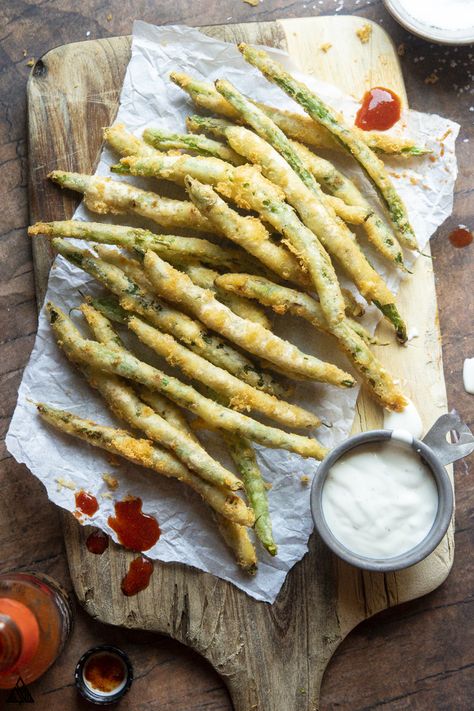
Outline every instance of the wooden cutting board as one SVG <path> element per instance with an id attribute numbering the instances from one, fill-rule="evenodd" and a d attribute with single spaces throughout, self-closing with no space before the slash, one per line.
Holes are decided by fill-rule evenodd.
<path id="1" fill-rule="evenodd" d="M 430 592 L 445 580 L 453 561 L 453 537 L 452 526 L 439 548 L 424 562 L 407 571 L 389 575 L 363 573 L 334 558 L 315 535 L 311 536 L 309 553 L 291 571 L 274 605 L 259 603 L 226 582 L 182 565 L 157 563 L 149 588 L 133 598 L 124 598 L 119 585 L 134 555 L 114 545 L 101 557 L 89 554 L 84 544 L 86 532 L 69 513 L 64 515 L 64 532 L 71 575 L 78 598 L 90 614 L 104 622 L 165 633 L 195 649 L 210 661 L 227 683 L 236 711 L 312 711 L 317 708 L 322 674 L 336 647 L 357 623 L 383 609 Z M 93 172 L 101 145 L 101 127 L 112 123 L 130 51 L 130 39 L 121 37 L 72 44 L 53 49 L 35 64 L 28 86 L 31 221 L 69 219 L 76 203 L 68 194 L 55 188 L 45 178 L 52 168 Z M 359 97 L 371 86 L 382 85 L 391 88 L 407 102 L 396 52 L 387 34 L 373 22 L 371 39 L 363 45 L 355 33 L 367 20 L 349 16 L 310 18 L 202 28 L 205 33 L 224 41 L 259 43 L 287 49 L 298 67 Z M 402 377 L 428 428 L 447 407 L 431 259 L 419 259 L 413 277 L 402 286 L 399 302 L 403 313 L 422 330 L 414 346 L 405 349 L 393 344 L 380 354 L 389 367 Z M 52 256 L 46 241 L 37 240 L 33 243 L 38 303 L 42 303 Z M 358 400 L 354 432 L 377 427 L 382 421 L 380 410 L 362 394 Z M 320 47 L 327 44 L 332 45 L 325 53 Z"/>

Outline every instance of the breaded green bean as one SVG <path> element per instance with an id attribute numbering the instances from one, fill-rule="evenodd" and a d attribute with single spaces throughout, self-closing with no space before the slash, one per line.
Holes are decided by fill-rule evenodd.
<path id="1" fill-rule="evenodd" d="M 288 200 L 299 213 L 306 226 L 318 236 L 324 246 L 352 279 L 364 297 L 378 306 L 393 325 L 400 340 L 406 340 L 406 327 L 397 310 L 395 298 L 380 275 L 374 270 L 357 244 L 352 234 L 344 223 L 331 218 L 328 212 L 318 201 L 316 196 L 309 190 L 296 173 L 292 171 L 285 159 L 265 141 L 251 131 L 241 127 L 235 127 L 227 131 L 228 141 L 235 146 L 239 145 L 239 150 L 244 151 L 251 160 L 259 163 L 267 177 L 282 187 Z M 235 192 L 239 179 L 239 175 L 245 171 L 246 165 L 235 169 L 233 188 Z M 319 289 L 318 294 L 327 317 L 333 323 L 338 323 L 336 318 L 331 319 Z"/>
<path id="2" fill-rule="evenodd" d="M 156 154 L 156 150 L 140 138 L 136 136 L 126 129 L 124 123 L 117 123 L 112 126 L 103 129 L 103 138 L 115 152 L 121 155 L 148 155 L 152 156 Z"/>
<path id="3" fill-rule="evenodd" d="M 342 387 L 352 387 L 354 383 L 352 377 L 335 366 L 321 361 L 313 356 L 304 353 L 287 341 L 279 338 L 258 324 L 242 319 L 216 300 L 214 294 L 193 284 L 187 275 L 181 273 L 165 262 L 152 252 L 147 252 L 144 259 L 145 272 L 159 295 L 165 295 L 168 300 L 180 303 L 210 328 L 225 336 L 230 340 L 251 353 L 285 369 L 291 367 L 291 371 L 304 377 L 320 380 Z"/>
<path id="4" fill-rule="evenodd" d="M 217 158 L 201 156 L 179 155 L 157 154 L 153 156 L 131 155 L 120 160 L 121 171 L 144 177 L 155 177 L 171 181 L 183 186 L 185 177 L 188 174 L 203 182 L 216 184 L 220 181 L 231 178 L 234 168 L 231 164 Z"/>
<path id="5" fill-rule="evenodd" d="M 198 261 L 232 271 L 242 270 L 244 263 L 250 273 L 254 272 L 255 262 L 248 257 L 243 250 L 219 246 L 207 240 L 199 238 L 156 234 L 144 229 L 112 224 L 68 220 L 45 223 L 40 222 L 28 228 L 28 235 L 33 236 L 41 233 L 51 237 L 71 237 L 99 243 L 115 245 L 143 255 L 149 249 L 155 251 L 169 261 L 177 261 L 182 262 L 187 260 Z"/>
<path id="6" fill-rule="evenodd" d="M 116 181 L 98 176 L 93 176 L 56 170 L 49 174 L 49 178 L 63 187 L 83 193 L 84 197 L 84 203 L 89 210 L 98 214 L 136 214 L 167 228 L 183 228 L 206 232 L 215 232 L 214 228 L 199 212 L 192 203 L 163 197 L 136 187 L 128 183 Z"/>
<path id="7" fill-rule="evenodd" d="M 214 116 L 203 116 L 196 114 L 195 115 L 191 115 L 186 118 L 186 126 L 189 132 L 194 133 L 207 133 L 217 138 L 225 139 L 225 133 L 226 129 L 236 124 L 235 123 L 226 119 L 213 117 Z M 211 84 L 213 91 L 221 100 L 222 98 Z"/>
<path id="8" fill-rule="evenodd" d="M 248 498 L 255 515 L 255 531 L 257 536 L 269 553 L 274 556 L 277 554 L 277 547 L 273 538 L 271 521 L 268 503 L 268 496 L 265 484 L 260 471 L 253 448 L 246 439 L 236 435 L 226 435 L 225 439 L 235 464 L 242 477 Z"/>
<path id="9" fill-rule="evenodd" d="M 340 144 L 325 127 L 313 121 L 306 116 L 275 108 L 258 102 L 253 102 L 263 111 L 284 131 L 287 136 L 317 148 L 323 147 L 338 150 L 343 150 Z M 219 94 L 211 83 L 195 79 L 183 73 L 174 72 L 170 74 L 171 80 L 189 94 L 196 106 L 234 120 L 239 118 L 234 108 Z M 409 156 L 419 156 L 427 154 L 430 150 L 416 144 L 411 140 L 375 132 L 357 131 L 360 139 L 376 152 Z"/>
<path id="10" fill-rule="evenodd" d="M 212 290 L 216 295 L 217 299 L 239 316 L 259 324 L 265 328 L 270 329 L 271 323 L 262 308 L 253 301 L 219 288 L 215 284 L 215 280 L 220 274 L 216 271 L 205 267 L 197 263 L 191 263 L 180 266 L 180 270 L 185 272 L 195 284 L 203 288 Z"/>
<path id="11" fill-rule="evenodd" d="M 379 194 L 387 209 L 395 234 L 403 245 L 411 249 L 418 249 L 418 244 L 404 204 L 393 185 L 383 163 L 361 138 L 360 134 L 346 125 L 343 117 L 326 104 L 302 83 L 297 81 L 276 62 L 263 52 L 241 42 L 239 49 L 247 61 L 261 71 L 269 81 L 276 84 L 299 104 L 314 121 L 325 127 L 361 166 Z"/>
<path id="12" fill-rule="evenodd" d="M 133 463 L 150 469 L 169 478 L 175 478 L 191 487 L 216 511 L 222 515 L 245 526 L 253 524 L 253 513 L 245 504 L 241 498 L 231 491 L 213 486 L 193 474 L 170 453 L 153 444 L 150 440 L 135 438 L 128 431 L 100 425 L 69 412 L 53 408 L 43 403 L 36 405 L 39 414 L 44 420 L 57 429 L 85 441 L 89 444 L 125 458 Z"/>
<path id="13" fill-rule="evenodd" d="M 51 244 L 63 256 L 98 280 L 120 298 L 120 307 L 128 311 L 137 313 L 144 317 L 154 325 L 177 338 L 209 361 L 231 372 L 242 380 L 259 389 L 278 395 L 287 391 L 270 373 L 265 372 L 229 344 L 208 331 L 203 324 L 198 322 L 154 297 L 154 295 L 143 290 L 134 282 L 126 276 L 122 270 L 75 247 L 64 240 L 54 239 Z"/>
<path id="14" fill-rule="evenodd" d="M 272 242 L 268 231 L 259 219 L 248 216 L 244 217 L 230 207 L 215 191 L 212 187 L 187 176 L 185 184 L 189 196 L 199 210 L 226 236 L 258 259 L 268 268 L 283 278 L 310 289 L 311 282 L 307 274 L 302 269 L 295 256 L 283 247 Z"/>
<path id="15" fill-rule="evenodd" d="M 291 145 L 302 161 L 319 182 L 331 193 L 343 200 L 349 205 L 355 205 L 366 211 L 366 218 L 363 222 L 363 226 L 368 238 L 376 249 L 386 258 L 399 267 L 404 268 L 403 253 L 397 239 L 385 220 L 374 211 L 352 181 L 347 178 L 328 161 L 316 155 L 303 144 L 293 141 Z"/>
<path id="16" fill-rule="evenodd" d="M 201 357 L 182 346 L 171 335 L 162 333 L 139 318 L 132 316 L 128 323 L 129 327 L 138 338 L 160 355 L 171 365 L 178 368 L 189 378 L 204 384 L 227 398 L 229 402 L 229 406 L 238 411 L 256 410 L 287 426 L 295 428 L 310 428 L 319 426 L 321 422 L 315 415 L 295 405 L 279 400 L 272 396 L 257 390 L 244 383 L 227 372 L 213 365 Z"/>
<path id="17" fill-rule="evenodd" d="M 214 517 L 219 530 L 226 544 L 234 553 L 238 565 L 249 575 L 254 575 L 257 571 L 257 557 L 255 548 L 249 537 L 246 527 L 234 523 L 220 515 L 216 514 Z"/>
<path id="18" fill-rule="evenodd" d="M 72 321 L 56 306 L 49 301 L 47 308 L 50 324 L 57 340 L 71 361 L 97 369 L 112 373 L 141 384 L 150 389 L 160 392 L 181 406 L 189 410 L 218 430 L 235 432 L 260 443 L 267 447 L 288 449 L 305 457 L 324 458 L 328 450 L 315 439 L 287 432 L 260 423 L 242 414 L 224 407 L 201 395 L 192 387 L 140 360 L 127 351 L 117 348 L 112 348 L 96 342 L 77 337 L 75 328 L 71 329 Z"/>
<path id="19" fill-rule="evenodd" d="M 224 144 L 220 142 L 210 139 L 202 134 L 185 134 L 169 132 L 159 129 L 147 128 L 143 134 L 143 138 L 148 144 L 161 151 L 167 151 L 175 149 L 180 149 L 193 151 L 201 155 L 216 157 L 226 161 L 234 165 L 240 165 L 245 162 L 240 155 Z"/>
<path id="20" fill-rule="evenodd" d="M 336 337 L 340 347 L 346 354 L 362 376 L 373 397 L 386 408 L 400 412 L 406 405 L 407 400 L 395 383 L 391 376 L 370 350 L 367 344 L 353 329 L 350 322 L 346 320 L 334 325 L 328 323 L 318 303 L 308 295 L 273 283 L 265 279 L 248 275 L 233 275 L 224 275 L 218 279 L 219 284 L 246 296 L 255 298 L 261 303 L 274 308 L 277 313 L 284 313 L 288 311 L 310 322 L 317 328 Z"/>

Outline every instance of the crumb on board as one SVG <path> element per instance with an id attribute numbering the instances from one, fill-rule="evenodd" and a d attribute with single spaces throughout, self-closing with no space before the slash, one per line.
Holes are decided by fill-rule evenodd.
<path id="1" fill-rule="evenodd" d="M 369 40 L 371 36 L 372 32 L 372 26 L 368 23 L 366 23 L 356 30 L 356 34 L 362 44 L 366 44 Z"/>
<path id="2" fill-rule="evenodd" d="M 319 49 L 324 53 L 327 53 L 332 46 L 332 43 L 328 42 L 320 45 Z"/>
<path id="3" fill-rule="evenodd" d="M 109 22 L 112 21 L 113 17 L 111 13 L 110 13 L 106 16 L 106 20 Z"/>
<path id="4" fill-rule="evenodd" d="M 400 43 L 397 48 L 397 52 L 398 56 L 404 56 L 405 54 L 406 48 L 405 50 L 405 45 L 404 43 Z"/>
<path id="5" fill-rule="evenodd" d="M 32 56 L 26 63 L 27 66 L 29 67 L 33 67 L 35 63 L 35 60 Z"/>
<path id="6" fill-rule="evenodd" d="M 305 475 L 301 475 L 300 477 L 300 481 L 302 485 L 307 486 L 310 480 L 309 476 Z"/>
<path id="7" fill-rule="evenodd" d="M 106 472 L 102 474 L 102 478 L 109 489 L 114 490 L 118 488 L 119 484 L 118 480 L 110 474 Z"/>
<path id="8" fill-rule="evenodd" d="M 27 49 L 23 49 L 22 54 L 23 57 L 27 57 L 28 53 Z"/>
<path id="9" fill-rule="evenodd" d="M 254 7 L 258 5 L 260 1 L 261 0 L 243 0 L 245 3 Z"/>
<path id="10" fill-rule="evenodd" d="M 428 85 L 436 84 L 439 80 L 439 76 L 437 74 L 435 70 L 424 79 L 424 83 Z"/>

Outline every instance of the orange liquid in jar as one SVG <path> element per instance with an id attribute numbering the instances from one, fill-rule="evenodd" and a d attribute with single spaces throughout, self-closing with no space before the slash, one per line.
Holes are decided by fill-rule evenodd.
<path id="1" fill-rule="evenodd" d="M 53 663 L 60 654 L 69 635 L 72 625 L 72 611 L 68 596 L 56 583 L 47 576 L 29 573 L 8 573 L 0 575 L 0 688 L 7 689 L 12 688 L 17 684 L 19 677 L 27 684 L 39 678 Z"/>

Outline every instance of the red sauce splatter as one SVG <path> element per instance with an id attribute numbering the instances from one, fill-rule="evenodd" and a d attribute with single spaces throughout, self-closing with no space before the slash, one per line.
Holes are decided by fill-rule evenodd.
<path id="1" fill-rule="evenodd" d="M 463 227 L 458 227 L 449 234 L 449 239 L 452 245 L 457 248 L 462 248 L 467 246 L 472 243 L 473 239 L 473 232 Z"/>
<path id="2" fill-rule="evenodd" d="M 152 561 L 151 561 L 144 556 L 141 556 L 131 561 L 128 571 L 121 584 L 121 590 L 125 596 L 132 596 L 147 588 L 154 568 Z"/>
<path id="3" fill-rule="evenodd" d="M 108 547 L 109 543 L 109 537 L 104 532 L 98 529 L 90 534 L 86 540 L 86 547 L 91 553 L 99 555 L 105 552 Z"/>
<path id="4" fill-rule="evenodd" d="M 355 125 L 362 130 L 377 130 L 381 131 L 389 129 L 400 119 L 401 113 L 401 103 L 400 99 L 395 93 L 388 89 L 381 87 L 374 87 L 365 93 L 361 106 L 356 116 Z"/>
<path id="5" fill-rule="evenodd" d="M 84 669 L 84 676 L 92 688 L 102 692 L 111 692 L 117 688 L 123 681 L 126 673 L 123 662 L 115 655 L 105 652 L 91 656 Z"/>
<path id="6" fill-rule="evenodd" d="M 155 518 L 142 512 L 142 500 L 139 498 L 130 498 L 123 501 L 119 501 L 115 502 L 115 517 L 111 516 L 108 519 L 108 524 L 116 533 L 121 544 L 130 549 L 136 551 L 145 551 L 152 547 L 157 541 L 160 535 L 160 528 Z"/>
<path id="7" fill-rule="evenodd" d="M 81 490 L 75 494 L 76 509 L 81 513 L 90 516 L 94 515 L 98 511 L 99 507 L 96 497 L 83 490 Z"/>

